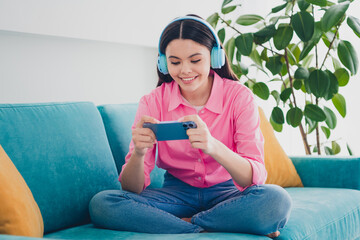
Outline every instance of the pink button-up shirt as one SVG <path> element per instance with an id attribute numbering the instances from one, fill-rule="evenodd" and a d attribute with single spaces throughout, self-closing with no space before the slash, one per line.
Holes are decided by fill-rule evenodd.
<path id="1" fill-rule="evenodd" d="M 172 121 L 177 120 L 184 116 L 196 114 L 206 123 L 212 136 L 219 140 L 231 150 L 238 154 L 249 161 L 252 167 L 253 174 L 252 185 L 265 183 L 267 174 L 264 163 L 264 142 L 260 127 L 260 120 L 257 106 L 252 93 L 249 89 L 238 82 L 222 78 L 213 71 L 214 79 L 211 94 L 205 106 L 199 113 L 188 103 L 182 97 L 178 84 L 174 80 L 170 83 L 164 83 L 155 89 L 149 94 L 142 97 L 140 101 L 134 123 L 132 129 L 144 114 L 155 118 L 161 121 Z M 225 168 L 210 156 L 204 153 L 199 149 L 192 148 L 189 140 L 177 140 L 173 141 L 158 141 L 158 157 L 156 163 L 158 167 L 166 170 L 175 177 L 195 187 L 204 188 L 226 181 L 232 178 Z M 144 165 L 145 182 L 144 189 L 150 184 L 150 173 L 155 165 L 155 154 L 156 148 L 154 144 L 154 147 L 148 150 L 145 156 Z M 129 160 L 134 147 L 133 141 L 129 147 L 129 152 L 126 157 L 123 170 Z M 246 188 L 240 186 L 234 182 L 237 188 L 241 191 Z M 121 173 L 119 179 L 121 179 Z"/>

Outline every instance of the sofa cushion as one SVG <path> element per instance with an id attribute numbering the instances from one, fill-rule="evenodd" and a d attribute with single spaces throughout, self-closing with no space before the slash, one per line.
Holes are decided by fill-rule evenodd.
<path id="1" fill-rule="evenodd" d="M 268 173 L 266 184 L 276 184 L 283 187 L 302 187 L 303 185 L 299 176 L 296 170 L 292 161 L 287 155 L 276 138 L 273 128 L 269 121 L 267 119 L 263 110 L 259 107 L 260 121 L 260 127 L 264 137 L 265 142 L 264 145 L 264 152 L 265 166 Z"/>
<path id="2" fill-rule="evenodd" d="M 35 201 L 31 192 L 25 181 L 3 149 L 0 144 L 0 212 L 0 234 L 6 234 L 33 237 L 43 237 L 44 226 L 42 217 L 38 206 Z"/>
<path id="3" fill-rule="evenodd" d="M 88 204 L 93 196 L 100 191 L 108 189 L 119 189 L 120 185 L 118 182 L 116 169 L 100 114 L 94 104 L 85 102 L 81 103 L 51 103 L 29 104 L 0 104 L 0 142 L 28 185 L 41 211 L 44 221 L 45 233 L 72 226 L 90 222 L 88 210 Z"/>
<path id="4" fill-rule="evenodd" d="M 139 240 L 185 240 L 222 240 L 226 239 L 237 240 L 269 240 L 269 237 L 255 235 L 234 233 L 204 233 L 182 234 L 152 234 L 111 230 L 95 228 L 92 224 L 82 226 L 76 227 L 53 233 L 46 235 L 45 238 L 62 239 L 82 240 L 85 239 L 89 240 L 108 239 L 116 239 Z"/>
<path id="5" fill-rule="evenodd" d="M 131 128 L 133 124 L 138 105 L 139 104 L 106 104 L 108 105 L 97 106 L 102 116 L 111 149 L 115 160 L 118 171 L 118 174 L 121 170 L 122 166 L 125 162 L 125 157 L 129 150 L 129 145 L 132 137 Z M 155 164 L 154 170 L 150 173 L 151 183 L 149 188 L 157 188 L 162 186 L 164 177 L 165 170 L 158 168 Z"/>
<path id="6" fill-rule="evenodd" d="M 355 239 L 360 236 L 360 191 L 348 189 L 330 188 L 286 188 L 293 201 L 292 210 L 289 221 L 281 232 L 279 239 L 295 239 Z"/>

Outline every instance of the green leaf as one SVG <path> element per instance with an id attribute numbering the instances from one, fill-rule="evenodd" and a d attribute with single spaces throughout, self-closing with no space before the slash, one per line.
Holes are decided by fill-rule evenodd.
<path id="1" fill-rule="evenodd" d="M 252 14 L 247 14 L 239 17 L 236 21 L 236 23 L 240 25 L 247 26 L 252 25 L 262 20 L 264 20 L 264 18 L 258 15 Z"/>
<path id="2" fill-rule="evenodd" d="M 275 35 L 276 31 L 275 24 L 271 24 L 258 31 L 254 33 L 254 39 L 255 43 L 260 44 L 262 44 L 268 41 Z"/>
<path id="3" fill-rule="evenodd" d="M 296 107 L 295 108 L 291 108 L 287 113 L 286 118 L 287 123 L 293 127 L 296 127 L 300 125 L 303 115 L 302 110 L 300 108 Z"/>
<path id="4" fill-rule="evenodd" d="M 239 79 L 243 74 L 240 68 L 239 64 L 231 64 L 231 67 L 233 71 L 237 76 Z"/>
<path id="5" fill-rule="evenodd" d="M 334 154 L 335 155 L 339 153 L 341 151 L 341 147 L 340 146 L 336 141 L 332 141 L 332 150 Z"/>
<path id="6" fill-rule="evenodd" d="M 321 128 L 327 139 L 329 139 L 331 133 L 330 129 L 324 126 L 321 126 Z"/>
<path id="7" fill-rule="evenodd" d="M 296 62 L 299 62 L 300 53 L 301 53 L 300 49 L 297 44 L 290 44 L 289 47 L 288 47 L 293 54 L 296 59 Z"/>
<path id="8" fill-rule="evenodd" d="M 284 124 L 285 121 L 283 111 L 278 107 L 274 107 L 271 114 L 271 118 L 275 123 L 280 124 Z"/>
<path id="9" fill-rule="evenodd" d="M 327 1 L 325 0 L 306 0 L 306 2 L 319 6 L 323 7 L 327 5 Z"/>
<path id="10" fill-rule="evenodd" d="M 224 0 L 222 4 L 222 8 L 233 1 L 234 0 Z"/>
<path id="11" fill-rule="evenodd" d="M 254 49 L 250 55 L 250 57 L 254 62 L 255 64 L 256 62 L 256 65 L 262 68 L 263 67 L 262 65 L 262 61 L 259 54 L 256 49 L 255 50 Z"/>
<path id="12" fill-rule="evenodd" d="M 294 77 L 297 79 L 307 79 L 309 76 L 309 72 L 306 68 L 302 67 L 299 67 L 295 72 Z"/>
<path id="13" fill-rule="evenodd" d="M 339 86 L 344 87 L 342 86 L 346 86 L 349 81 L 350 77 L 350 76 L 347 70 L 343 68 L 340 68 L 336 70 L 335 73 L 334 73 L 337 79 Z"/>
<path id="14" fill-rule="evenodd" d="M 307 134 L 311 134 L 317 127 L 318 126 L 317 122 L 312 120 L 305 116 L 305 120 L 308 127 Z"/>
<path id="15" fill-rule="evenodd" d="M 337 93 L 337 95 L 336 93 L 332 99 L 333 104 L 343 118 L 346 116 L 346 103 L 345 99 L 341 94 Z"/>
<path id="16" fill-rule="evenodd" d="M 265 61 L 268 61 L 267 50 L 268 49 L 264 48 L 260 55 L 260 58 Z"/>
<path id="17" fill-rule="evenodd" d="M 278 132 L 281 132 L 283 128 L 283 125 L 282 124 L 278 124 L 273 121 L 271 117 L 270 120 L 270 122 L 274 130 Z"/>
<path id="18" fill-rule="evenodd" d="M 332 110 L 330 108 L 324 107 L 324 112 L 326 116 L 326 120 L 325 121 L 327 125 L 330 129 L 335 129 L 335 128 L 337 124 L 337 120 L 336 116 Z"/>
<path id="19" fill-rule="evenodd" d="M 281 69 L 280 74 L 281 76 L 285 76 L 288 72 L 286 64 L 283 64 Z"/>
<path id="20" fill-rule="evenodd" d="M 310 119 L 317 122 L 321 122 L 326 120 L 326 116 L 323 110 L 318 106 L 314 104 L 307 104 L 305 107 L 304 111 L 304 115 Z"/>
<path id="21" fill-rule="evenodd" d="M 290 65 L 295 65 L 297 64 L 297 60 L 292 51 L 287 47 L 286 49 L 289 62 Z"/>
<path id="22" fill-rule="evenodd" d="M 293 87 L 297 90 L 301 89 L 302 85 L 303 85 L 302 80 L 296 79 L 293 83 Z"/>
<path id="23" fill-rule="evenodd" d="M 277 104 L 278 105 L 279 105 L 280 99 L 280 95 L 278 91 L 274 90 L 271 92 L 271 94 L 274 98 Z"/>
<path id="24" fill-rule="evenodd" d="M 304 0 L 298 0 L 297 2 L 299 7 L 301 11 L 307 11 L 305 10 L 309 7 L 310 3 L 309 3 Z"/>
<path id="25" fill-rule="evenodd" d="M 341 64 L 337 58 L 333 57 L 332 58 L 333 66 L 335 70 L 337 70 L 341 68 Z"/>
<path id="26" fill-rule="evenodd" d="M 242 74 L 247 75 L 249 70 L 248 71 L 248 66 L 241 62 L 238 63 Z"/>
<path id="27" fill-rule="evenodd" d="M 350 157 L 351 155 L 352 157 L 353 153 L 349 145 L 347 143 L 347 149 L 349 153 Z"/>
<path id="28" fill-rule="evenodd" d="M 352 16 L 349 16 L 347 19 L 347 23 L 348 25 L 354 32 L 359 38 L 360 36 L 360 21 L 359 19 Z"/>
<path id="29" fill-rule="evenodd" d="M 306 12 L 299 12 L 292 16 L 292 25 L 295 32 L 300 39 L 304 42 L 305 42 L 309 41 L 312 37 L 314 33 L 315 26 L 314 19 L 310 13 Z"/>
<path id="30" fill-rule="evenodd" d="M 269 61 L 267 61 L 265 65 L 271 72 L 274 75 L 278 74 L 281 70 L 282 66 L 281 57 L 279 56 L 272 56 L 274 57 L 269 57 Z"/>
<path id="31" fill-rule="evenodd" d="M 330 148 L 326 146 L 325 145 L 325 149 L 324 147 L 326 155 L 334 155 L 333 150 Z"/>
<path id="32" fill-rule="evenodd" d="M 235 44 L 237 48 L 240 52 L 241 54 L 245 56 L 249 56 L 251 54 L 253 45 L 253 34 L 251 33 L 245 33 L 247 34 L 242 34 L 238 36 L 235 40 Z"/>
<path id="33" fill-rule="evenodd" d="M 229 63 L 232 63 L 233 61 L 235 49 L 235 40 L 236 39 L 232 38 L 230 39 L 226 42 L 224 46 L 226 54 L 228 57 Z"/>
<path id="34" fill-rule="evenodd" d="M 337 93 L 338 93 L 339 86 L 338 81 L 336 77 L 331 71 L 327 70 L 325 70 L 325 72 L 327 75 L 330 83 L 329 88 L 324 97 L 325 100 L 329 100 Z"/>
<path id="35" fill-rule="evenodd" d="M 311 93 L 313 93 L 317 98 L 325 97 L 330 86 L 330 81 L 328 76 L 324 71 L 320 70 L 314 70 L 314 71 L 310 73 L 308 80 Z"/>
<path id="36" fill-rule="evenodd" d="M 225 7 L 221 9 L 221 11 L 223 14 L 227 14 L 235 10 L 237 6 L 228 6 L 230 7 Z"/>
<path id="37" fill-rule="evenodd" d="M 236 60 L 239 62 L 241 62 L 241 54 L 238 50 L 236 53 Z"/>
<path id="38" fill-rule="evenodd" d="M 352 75 L 355 75 L 357 73 L 358 67 L 358 59 L 357 54 L 354 48 L 351 43 L 347 41 L 341 40 L 339 43 L 337 52 L 340 60 L 343 65 L 350 71 Z"/>
<path id="39" fill-rule="evenodd" d="M 280 11 L 286 7 L 288 3 L 285 3 L 276 7 L 272 8 L 272 13 L 276 13 Z"/>
<path id="40" fill-rule="evenodd" d="M 213 14 L 206 19 L 207 22 L 215 29 L 219 19 L 219 17 L 218 13 L 215 13 Z"/>
<path id="41" fill-rule="evenodd" d="M 310 65 L 314 56 L 312 53 L 311 55 L 307 55 L 303 60 L 302 66 L 306 68 L 309 68 Z"/>
<path id="42" fill-rule="evenodd" d="M 286 25 L 284 26 L 279 26 L 279 28 L 277 29 L 275 34 L 273 38 L 274 43 L 275 47 L 279 50 L 281 50 L 287 47 L 289 44 L 293 36 L 293 29 L 290 25 Z"/>
<path id="43" fill-rule="evenodd" d="M 270 92 L 268 87 L 265 83 L 261 82 L 259 82 L 254 84 L 253 89 L 254 94 L 261 98 L 261 99 L 266 100 L 269 98 Z"/>
<path id="44" fill-rule="evenodd" d="M 219 30 L 217 34 L 219 38 L 219 40 L 223 43 L 225 39 L 225 29 L 223 28 Z"/>
<path id="45" fill-rule="evenodd" d="M 349 2 L 346 2 L 335 5 L 334 5 L 327 9 L 324 15 L 321 20 L 321 21 L 322 30 L 325 32 L 329 31 L 332 27 L 338 24 L 341 19 L 344 15 L 349 6 L 350 3 Z"/>
<path id="46" fill-rule="evenodd" d="M 316 22 L 315 24 L 314 33 L 310 41 L 304 43 L 304 47 L 299 57 L 299 60 L 301 60 L 305 58 L 312 49 L 319 41 L 320 40 L 322 35 L 321 24 L 320 22 Z"/>
<path id="47" fill-rule="evenodd" d="M 280 95 L 280 99 L 284 102 L 286 102 L 289 98 L 292 92 L 292 89 L 291 88 L 287 88 L 283 90 Z"/>

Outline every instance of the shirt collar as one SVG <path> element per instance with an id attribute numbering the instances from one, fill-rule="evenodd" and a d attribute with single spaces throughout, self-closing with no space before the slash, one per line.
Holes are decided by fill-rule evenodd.
<path id="1" fill-rule="evenodd" d="M 218 114 L 221 114 L 223 109 L 223 89 L 224 81 L 215 71 L 211 70 L 210 73 L 214 75 L 214 79 L 212 88 L 210 96 L 204 108 L 206 108 L 211 111 Z M 171 111 L 175 109 L 181 104 L 188 106 L 190 105 L 184 101 L 181 95 L 180 88 L 179 90 L 179 86 L 174 80 L 170 83 L 172 84 L 171 89 L 171 99 L 169 104 L 168 111 Z"/>

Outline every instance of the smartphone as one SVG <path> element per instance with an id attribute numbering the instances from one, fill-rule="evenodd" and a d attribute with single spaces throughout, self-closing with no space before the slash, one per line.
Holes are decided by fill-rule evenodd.
<path id="1" fill-rule="evenodd" d="M 187 136 L 186 131 L 190 128 L 196 128 L 197 126 L 195 122 L 191 121 L 186 122 L 170 121 L 164 121 L 156 124 L 150 123 L 144 123 L 143 126 L 145 128 L 150 128 L 154 133 L 156 137 L 157 141 L 161 141 L 178 140 L 188 139 L 188 134 Z"/>

